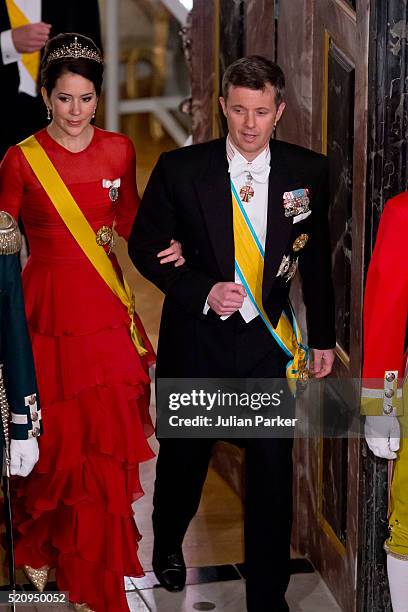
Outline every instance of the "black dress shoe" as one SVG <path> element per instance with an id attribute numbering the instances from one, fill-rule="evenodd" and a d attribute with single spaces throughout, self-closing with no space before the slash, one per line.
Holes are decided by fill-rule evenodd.
<path id="1" fill-rule="evenodd" d="M 164 553 L 155 550 L 153 553 L 153 561 L 152 563 L 154 572 L 160 584 L 167 590 L 171 592 L 183 591 L 186 581 L 186 567 L 181 549 L 169 553 Z"/>

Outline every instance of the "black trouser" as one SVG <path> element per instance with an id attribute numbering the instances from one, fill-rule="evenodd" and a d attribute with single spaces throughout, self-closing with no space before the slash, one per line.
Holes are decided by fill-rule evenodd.
<path id="1" fill-rule="evenodd" d="M 282 612 L 288 609 L 284 596 L 289 580 L 290 539 L 292 519 L 292 439 L 264 439 L 239 440 L 235 442 L 245 447 L 245 471 L 246 481 L 245 504 L 245 553 L 247 601 L 248 612 Z M 180 546 L 190 522 L 198 508 L 215 439 L 161 439 L 157 466 L 154 499 L 153 524 L 156 545 L 159 549 L 171 551 Z M 259 317 L 247 325 L 238 313 L 225 322 L 207 322 L 199 346 L 200 353 L 198 377 L 284 378 L 287 358 L 272 338 Z"/>

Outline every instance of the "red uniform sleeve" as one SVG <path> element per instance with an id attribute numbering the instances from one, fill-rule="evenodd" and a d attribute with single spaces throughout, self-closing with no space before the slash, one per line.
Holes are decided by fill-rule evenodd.
<path id="1" fill-rule="evenodd" d="M 126 169 L 124 175 L 121 177 L 120 196 L 117 203 L 117 211 L 115 219 L 116 227 L 118 234 L 128 240 L 133 223 L 140 203 L 140 199 L 137 188 L 136 179 L 136 157 L 134 147 L 130 140 L 127 140 L 126 163 Z"/>
<path id="2" fill-rule="evenodd" d="M 364 341 L 363 388 L 377 388 L 384 393 L 384 380 L 387 372 L 397 372 L 399 381 L 395 380 L 395 390 L 398 382 L 400 387 L 404 373 L 403 357 L 408 308 L 408 265 L 404 251 L 408 229 L 408 194 L 403 194 L 388 202 L 382 215 L 373 254 L 368 271 L 364 302 Z M 382 397 L 377 395 L 378 411 L 382 405 Z"/>
<path id="3" fill-rule="evenodd" d="M 0 165 L 0 209 L 9 213 L 17 219 L 19 215 L 21 206 L 24 189 L 24 184 L 21 165 L 21 154 L 18 146 L 12 146 L 7 152 Z"/>

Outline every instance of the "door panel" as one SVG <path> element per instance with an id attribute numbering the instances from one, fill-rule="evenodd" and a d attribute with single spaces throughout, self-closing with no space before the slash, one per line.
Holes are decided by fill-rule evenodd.
<path id="1" fill-rule="evenodd" d="M 333 277 L 336 296 L 337 357 L 334 378 L 359 378 L 361 363 L 362 295 L 366 154 L 366 120 L 369 5 L 365 1 L 350 2 L 343 0 L 298 0 L 292 3 L 282 2 L 278 25 L 278 61 L 284 69 L 289 81 L 287 101 L 286 121 L 282 121 L 278 136 L 326 154 L 329 159 L 331 195 L 329 218 L 331 232 Z M 295 450 L 296 480 L 294 545 L 302 552 L 308 554 L 321 573 L 344 611 L 356 610 L 356 569 L 359 535 L 360 441 L 355 439 L 318 438 L 297 441 Z M 323 384 L 319 397 L 324 425 L 334 415 L 346 415 L 350 405 L 350 393 L 343 394 L 341 385 L 336 385 L 336 391 Z M 306 396 L 300 403 L 300 409 L 307 410 L 307 404 L 313 398 Z M 358 385 L 352 385 L 354 402 L 358 402 Z M 300 32 L 300 38 L 295 39 L 289 33 Z M 294 299 L 299 303 L 301 299 L 299 290 Z"/>

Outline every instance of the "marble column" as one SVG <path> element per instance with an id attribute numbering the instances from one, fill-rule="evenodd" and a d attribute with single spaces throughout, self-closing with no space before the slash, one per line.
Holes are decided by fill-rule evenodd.
<path id="1" fill-rule="evenodd" d="M 408 188 L 408 100 L 407 93 L 408 71 L 408 5 L 406 1 L 396 0 L 372 0 L 371 5 L 369 81 L 369 100 L 368 119 L 369 157 L 367 183 L 367 207 L 366 252 L 368 259 L 371 255 L 381 213 L 387 199 Z"/>
<path id="2" fill-rule="evenodd" d="M 244 24 L 244 0 L 195 0 L 192 13 L 192 67 L 193 131 L 194 142 L 202 142 L 223 134 L 226 128 L 219 105 L 218 98 L 221 92 L 221 81 L 223 73 L 226 67 L 245 53 Z"/>
<path id="3" fill-rule="evenodd" d="M 271 60 L 275 60 L 275 4 L 274 0 L 246 0 L 245 5 L 245 54 L 250 55 L 255 54 L 264 56 Z"/>
<path id="4" fill-rule="evenodd" d="M 195 0 L 192 11 L 191 48 L 192 56 L 192 127 L 193 139 L 195 143 L 206 141 L 215 136 L 215 91 L 218 91 L 219 75 L 218 63 L 219 47 L 219 0 Z"/>
<path id="5" fill-rule="evenodd" d="M 365 241 L 365 257 L 367 266 L 371 256 L 382 210 L 387 199 L 408 188 L 408 100 L 407 93 L 408 71 L 408 3 L 400 0 L 371 0 L 369 65 L 367 191 Z M 385 565 L 386 558 L 382 546 L 387 534 L 387 466 L 386 461 L 374 458 L 370 452 L 364 460 L 363 490 L 361 504 L 362 512 L 361 555 L 360 572 L 362 585 L 359 601 L 359 611 L 390 612 L 391 608 Z"/>
<path id="6" fill-rule="evenodd" d="M 312 98 L 313 76 L 313 37 L 314 7 L 313 0 L 290 2 L 281 1 L 277 24 L 277 60 L 286 75 L 286 88 L 285 99 L 287 103 L 287 109 L 278 127 L 277 135 L 279 139 L 294 143 L 312 149 L 313 141 L 312 110 L 313 106 Z"/>

